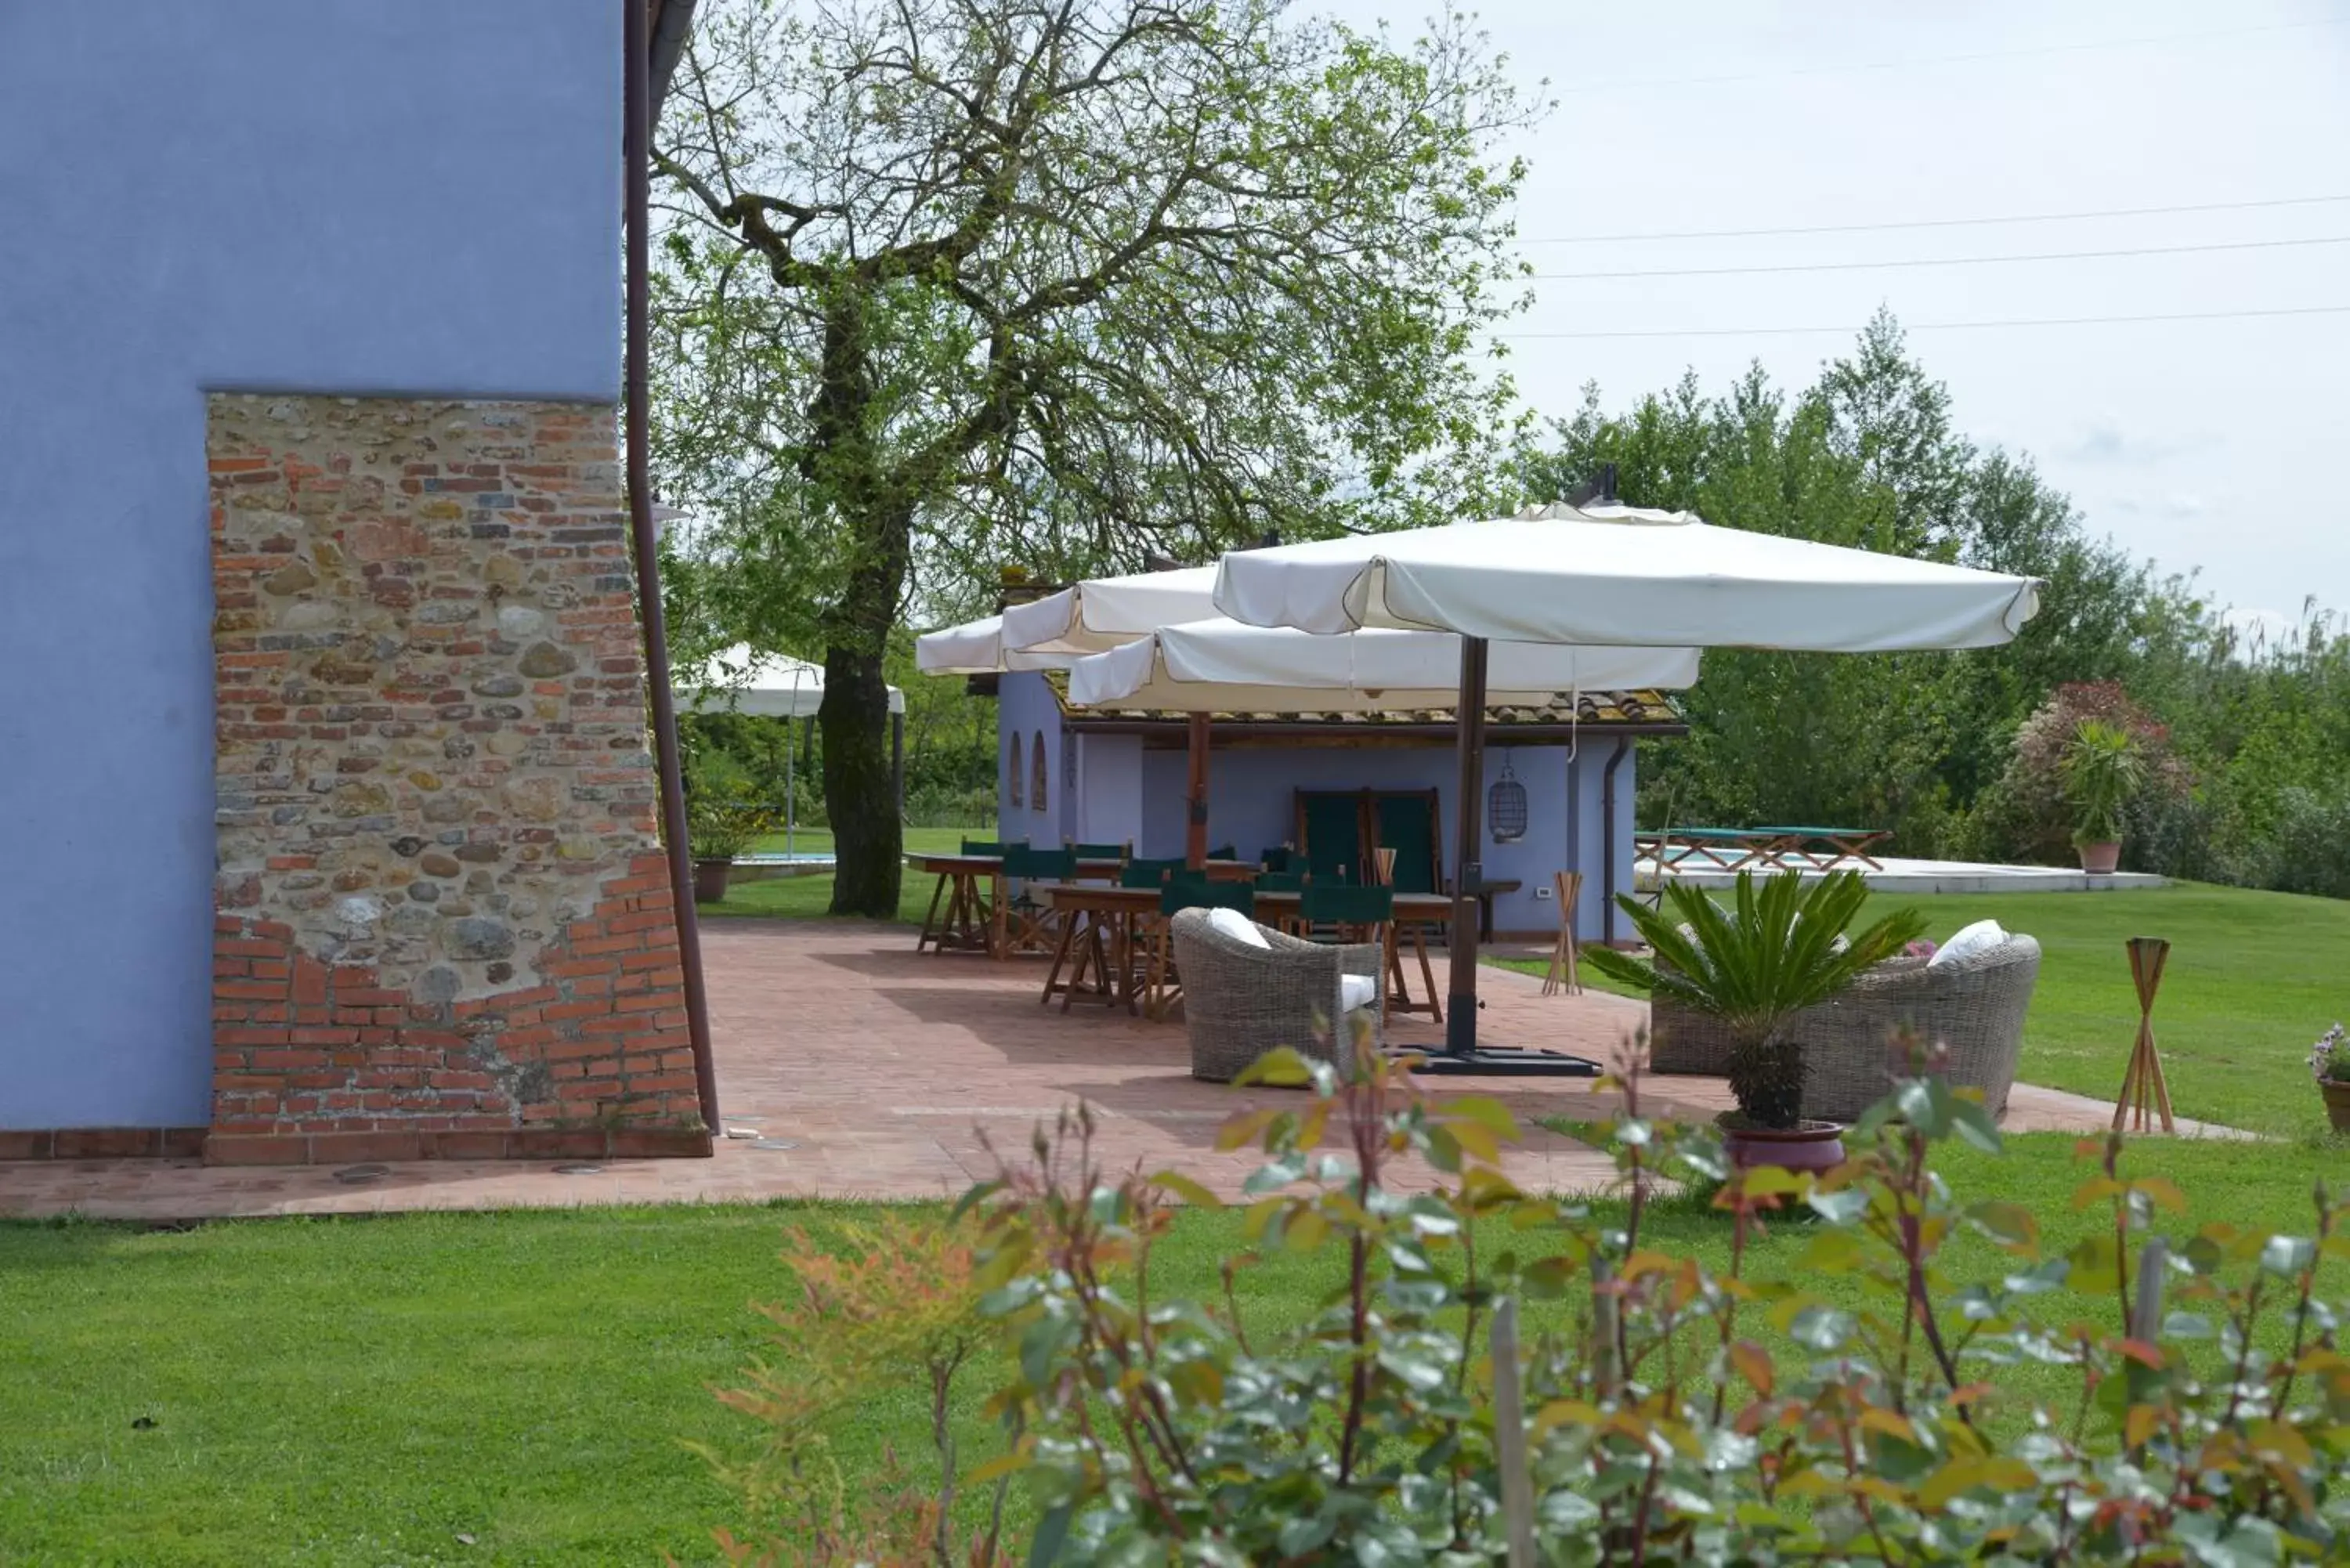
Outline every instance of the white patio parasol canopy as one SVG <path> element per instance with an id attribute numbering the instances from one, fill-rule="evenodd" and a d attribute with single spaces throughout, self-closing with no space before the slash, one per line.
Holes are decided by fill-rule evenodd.
<path id="1" fill-rule="evenodd" d="M 1219 568 L 1201 566 L 1088 580 L 1034 601 L 1008 606 L 1002 614 L 1002 637 L 1007 649 L 1032 651 L 1098 651 L 1120 645 L 1166 627 L 1214 617 L 1219 613 L 1212 601 Z"/>
<path id="2" fill-rule="evenodd" d="M 1460 777 L 1446 1050 L 1428 1064 L 1446 1072 L 1594 1073 L 1596 1064 L 1555 1053 L 1480 1048 L 1477 1038 L 1477 897 L 1482 882 L 1479 792 L 1490 659 L 1499 643 L 1715 647 L 1841 652 L 1974 649 L 2007 643 L 2038 609 L 2039 583 L 2032 579 L 1710 525 L 1690 514 L 1642 510 L 1609 502 L 1582 508 L 1559 504 L 1502 520 L 1341 538 L 1225 555 L 1212 597 L 1219 612 L 1245 623 L 1335 635 L 1368 628 L 1419 628 L 1461 634 L 1458 698 Z"/>
<path id="3" fill-rule="evenodd" d="M 758 716 L 805 718 L 816 716 L 825 692 L 823 666 L 781 654 L 758 652 L 744 643 L 729 648 L 697 671 L 684 672 L 673 683 L 678 698 L 698 711 L 730 711 Z M 893 715 L 905 712 L 904 691 L 893 686 L 888 689 L 889 710 Z"/>
<path id="4" fill-rule="evenodd" d="M 1012 670 L 1066 668 L 1083 655 L 1074 650 L 1023 649 L 1004 646 L 1003 617 L 1000 614 L 919 635 L 916 640 L 916 667 L 924 673 L 937 675 L 990 674 Z"/>
<path id="5" fill-rule="evenodd" d="M 1856 652 L 1982 648 L 2010 641 L 2038 607 L 2038 583 L 2027 578 L 1707 524 L 1690 514 L 1559 505 L 1515 518 L 1336 539 L 1230 554 L 1222 559 L 1212 597 L 1218 612 L 1251 624 L 1333 634 L 1369 627 L 1440 629 L 1498 641 L 1708 647 Z"/>
<path id="6" fill-rule="evenodd" d="M 1069 700 L 1075 706 L 1120 705 L 1180 711 L 1358 712 L 1451 706 L 1457 699 L 1461 639 L 1448 633 L 1378 629 L 1332 637 L 1254 627 L 1219 618 L 1163 628 L 1108 651 L 1080 658 L 1069 666 Z M 1700 658 L 1695 649 L 1581 648 L 1511 643 L 1492 647 L 1488 704 L 1539 705 L 1578 691 L 1686 688 L 1697 680 Z"/>

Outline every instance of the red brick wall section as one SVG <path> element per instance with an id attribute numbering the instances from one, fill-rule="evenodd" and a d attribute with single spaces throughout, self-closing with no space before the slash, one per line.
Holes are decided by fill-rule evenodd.
<path id="1" fill-rule="evenodd" d="M 204 1157 L 216 1164 L 705 1153 L 667 867 L 654 826 L 656 786 L 645 728 L 644 676 L 608 410 L 547 404 L 217 396 L 210 400 L 218 795 L 213 998 L 214 1107 Z"/>

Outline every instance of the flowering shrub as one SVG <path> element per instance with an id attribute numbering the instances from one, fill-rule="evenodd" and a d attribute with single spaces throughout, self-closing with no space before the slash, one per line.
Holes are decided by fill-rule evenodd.
<path id="1" fill-rule="evenodd" d="M 2338 1021 L 2314 1044 L 2308 1063 L 2314 1077 L 2321 1082 L 2350 1082 L 2350 1053 L 2344 1050 L 2345 1042 L 2344 1027 Z"/>
<path id="2" fill-rule="evenodd" d="M 2187 763 L 2173 752 L 2168 731 L 2114 682 L 2085 682 L 2062 685 L 2019 727 L 2006 769 L 1978 806 L 1982 842 L 1973 846 L 1977 854 L 2022 856 L 2059 865 L 2066 861 L 2080 821 L 2076 805 L 2065 784 L 2065 758 L 2085 723 L 2126 739 L 2143 773 L 2138 785 L 2131 790 L 2133 813 L 2158 814 L 2189 796 L 2194 781 Z"/>
<path id="3" fill-rule="evenodd" d="M 2350 1372 L 2316 1276 L 2346 1251 L 2339 1210 L 2321 1189 L 2307 1239 L 2213 1227 L 2162 1232 L 2186 1201 L 2165 1178 L 2120 1174 L 2118 1137 L 2084 1142 L 2090 1168 L 2074 1200 L 2111 1223 L 2059 1252 L 2019 1204 L 1961 1199 L 1932 1168 L 1948 1139 L 1998 1147 L 1983 1106 L 1931 1075 L 1907 1080 L 1853 1130 L 1851 1162 L 1822 1179 L 1726 1168 L 1711 1130 L 1648 1121 L 1632 1072 L 1610 1128 L 1625 1200 L 1599 1207 L 1521 1192 L 1497 1166 L 1516 1128 L 1497 1102 L 1430 1097 L 1405 1072 L 1372 1055 L 1351 1081 L 1285 1051 L 1259 1064 L 1259 1077 L 1311 1083 L 1312 1098 L 1237 1117 L 1221 1145 L 1264 1150 L 1241 1206 L 1249 1250 L 1227 1259 L 1221 1302 L 1168 1300 L 1153 1288 L 1152 1254 L 1178 1204 L 1219 1205 L 1188 1177 L 1104 1171 L 1082 1109 L 966 1200 L 979 1314 L 1004 1354 L 990 1410 L 1003 1421 L 1005 1449 L 970 1480 L 1023 1479 L 1036 1511 L 1027 1563 L 2126 1563 L 2230 1564 L 2344 1558 L 2350 1532 Z M 1247 1308 L 1249 1268 L 1274 1251 L 1328 1257 L 1332 1292 L 1304 1322 L 1262 1322 Z M 1667 1178 L 1711 1193 L 1730 1247 L 1725 1268 L 1658 1247 L 1644 1223 Z M 1750 1272 L 1750 1244 L 1766 1227 L 1793 1225 L 1809 1239 L 1775 1278 Z M 1996 1261 L 1962 1276 L 1950 1245 L 1967 1234 L 1988 1239 Z M 2106 1300 L 2101 1322 L 2049 1307 L 2067 1285 Z"/>

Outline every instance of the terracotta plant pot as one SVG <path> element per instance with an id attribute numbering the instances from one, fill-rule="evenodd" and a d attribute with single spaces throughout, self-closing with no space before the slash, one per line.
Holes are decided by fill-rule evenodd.
<path id="1" fill-rule="evenodd" d="M 1834 1122 L 1806 1121 L 1793 1130 L 1726 1126 L 1723 1129 L 1731 1163 L 1740 1168 L 1776 1167 L 1793 1171 L 1824 1171 L 1840 1166 L 1846 1157 L 1840 1137 L 1843 1127 Z"/>
<path id="2" fill-rule="evenodd" d="M 2350 1132 L 2350 1081 L 2328 1080 L 2319 1080 L 2319 1085 L 2326 1107 L 2330 1125 L 2336 1132 Z"/>
<path id="3" fill-rule="evenodd" d="M 694 897 L 697 903 L 716 903 L 724 899 L 728 888 L 733 861 L 723 858 L 695 860 L 693 867 Z"/>
<path id="4" fill-rule="evenodd" d="M 2076 845 L 2083 870 L 2089 875 L 2112 875 L 2116 871 L 2121 846 L 2118 842 L 2105 842 Z"/>

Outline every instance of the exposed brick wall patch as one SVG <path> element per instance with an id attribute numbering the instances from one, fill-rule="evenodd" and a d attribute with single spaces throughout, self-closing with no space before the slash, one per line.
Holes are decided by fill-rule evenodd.
<path id="1" fill-rule="evenodd" d="M 205 1158 L 217 1162 L 706 1152 L 685 1019 L 674 913 L 658 836 L 634 588 L 608 410 L 558 404 L 219 395 L 209 399 L 217 753 L 213 1122 Z"/>

